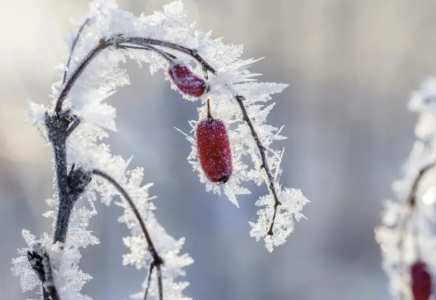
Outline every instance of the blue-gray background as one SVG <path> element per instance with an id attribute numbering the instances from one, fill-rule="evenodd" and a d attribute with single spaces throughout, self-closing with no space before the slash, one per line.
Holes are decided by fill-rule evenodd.
<path id="1" fill-rule="evenodd" d="M 186 293 L 195 299 L 284 300 L 389 299 L 387 280 L 379 265 L 381 261 L 373 230 L 379 221 L 382 198 L 391 196 L 390 185 L 411 148 L 416 116 L 406 110 L 409 91 L 416 88 L 424 77 L 435 73 L 436 21 L 436 2 L 429 0 L 271 0 L 186 0 L 190 18 L 204 30 L 212 29 L 215 37 L 223 36 L 226 43 L 244 43 L 246 57 L 266 57 L 251 69 L 264 75 L 261 80 L 289 83 L 289 88 L 273 99 L 278 102 L 269 119 L 273 125 L 285 124 L 284 133 L 290 138 L 275 146 L 286 147 L 283 179 L 285 186 L 300 187 L 311 201 L 304 211 L 309 220 L 300 222 L 286 244 L 269 254 L 263 245 L 250 238 L 248 221 L 256 218 L 255 199 L 265 189 L 255 189 L 252 195 L 240 198 L 241 209 L 237 209 L 224 198 L 207 193 L 186 160 L 190 146 L 174 127 L 188 129 L 187 120 L 196 118 L 196 104 L 185 101 L 164 82 L 161 74 L 151 77 L 147 71 L 129 62 L 132 85 L 121 89 L 110 101 L 118 108 L 118 132 L 111 137 L 112 151 L 128 156 L 134 155 L 133 165 L 145 166 L 145 181 L 156 183 L 150 192 L 159 196 L 157 215 L 171 235 L 188 238 L 184 249 L 197 261 L 187 269 L 190 285 Z M 40 215 L 47 209 L 44 200 L 52 195 L 51 150 L 45 146 L 31 125 L 22 121 L 27 100 L 48 103 L 51 85 L 60 71 L 54 68 L 64 57 L 66 49 L 63 38 L 71 30 L 69 16 L 80 20 L 86 15 L 88 1 L 44 0 L 0 0 L 0 15 L 0 289 L 2 299 L 22 299 L 33 296 L 21 294 L 18 280 L 10 274 L 11 259 L 17 256 L 16 250 L 24 245 L 20 234 L 22 227 L 38 234 L 51 227 Z M 90 224 L 102 243 L 84 251 L 83 269 L 95 277 L 84 290 L 96 299 L 126 299 L 129 294 L 137 291 L 144 274 L 131 267 L 121 267 L 121 255 L 127 251 L 120 240 L 128 231 L 115 221 L 121 212 L 117 208 L 98 205 L 99 214 Z M 120 6 L 135 13 L 151 13 L 169 1 L 119 0 Z"/>

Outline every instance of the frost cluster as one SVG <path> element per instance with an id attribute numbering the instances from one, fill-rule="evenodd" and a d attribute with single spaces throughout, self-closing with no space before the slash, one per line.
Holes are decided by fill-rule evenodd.
<path id="1" fill-rule="evenodd" d="M 108 39 L 116 36 L 149 38 L 175 43 L 191 49 L 216 69 L 216 74 L 205 77 L 203 68 L 190 56 L 171 49 L 161 49 L 176 57 L 177 63 L 189 66 L 193 72 L 207 81 L 210 90 L 198 99 L 181 94 L 187 100 L 200 100 L 203 104 L 210 98 L 212 114 L 227 125 L 232 151 L 233 174 L 227 184 L 213 184 L 207 180 L 199 164 L 197 156 L 195 131 L 186 137 L 192 144 L 192 151 L 188 159 L 208 189 L 217 193 L 224 192 L 232 203 L 239 205 L 235 196 L 251 192 L 241 184 L 248 181 L 269 186 L 272 179 L 280 203 L 272 236 L 267 234 L 274 210 L 274 200 L 270 190 L 255 203 L 260 207 L 257 223 L 251 223 L 251 235 L 258 240 L 263 238 L 269 251 L 283 243 L 293 229 L 294 221 L 302 218 L 301 209 L 308 202 L 299 189 L 282 188 L 279 181 L 282 172 L 280 166 L 284 150 L 274 150 L 271 146 L 273 141 L 284 139 L 279 128 L 266 124 L 266 117 L 274 105 L 271 101 L 271 95 L 282 91 L 287 86 L 283 84 L 257 82 L 255 78 L 259 74 L 252 74 L 247 69 L 255 60 L 241 60 L 242 46 L 222 44 L 221 39 L 212 39 L 211 34 L 200 31 L 195 25 L 189 23 L 181 1 L 173 2 L 151 16 L 137 16 L 119 9 L 114 1 L 97 0 L 92 3 L 87 23 L 76 45 L 66 76 L 67 81 L 101 39 Z M 69 110 L 82 121 L 67 141 L 67 155 L 68 165 L 80 166 L 86 170 L 99 169 L 111 175 L 130 194 L 145 222 L 157 251 L 165 263 L 162 268 L 165 300 L 189 299 L 181 294 L 188 283 L 177 281 L 185 274 L 183 268 L 194 261 L 186 254 L 180 254 L 185 239 L 177 240 L 170 236 L 158 222 L 153 212 L 155 208 L 148 193 L 150 184 L 142 184 L 143 168 L 129 169 L 130 159 L 126 160 L 120 156 L 111 154 L 109 145 L 103 143 L 110 131 L 116 131 L 115 108 L 105 102 L 120 86 L 129 84 L 129 78 L 122 64 L 129 58 L 141 64 L 148 63 L 152 75 L 161 70 L 173 89 L 177 89 L 168 76 L 169 63 L 158 53 L 141 49 L 125 49 L 119 45 L 114 45 L 103 50 L 95 56 L 75 83 L 64 103 L 63 110 Z M 24 290 L 32 290 L 40 284 L 25 255 L 35 242 L 40 242 L 45 246 L 52 260 L 55 283 L 63 300 L 86 300 L 91 298 L 80 293 L 82 286 L 92 277 L 79 269 L 80 249 L 100 242 L 87 228 L 91 217 L 97 213 L 93 205 L 98 198 L 109 206 L 115 196 L 120 196 L 116 189 L 102 179 L 94 177 L 82 197 L 81 205 L 74 208 L 65 245 L 53 244 L 51 235 L 45 234 L 39 239 L 26 230 L 22 232 L 28 247 L 20 250 L 20 257 L 13 261 L 13 271 L 20 279 Z M 129 206 L 121 199 L 115 203 L 125 210 L 119 221 L 126 224 L 133 235 L 122 239 L 131 252 L 123 256 L 123 263 L 133 265 L 140 269 L 148 269 L 152 260 L 147 243 Z M 272 178 L 268 178 L 262 163 L 259 149 L 235 99 L 236 94 L 245 97 L 243 103 L 263 147 Z M 45 138 L 44 116 L 46 112 L 52 115 L 54 105 L 46 107 L 32 102 L 29 106 L 29 119 L 39 127 Z M 55 220 L 58 208 L 58 197 L 56 193 L 47 202 L 51 210 L 44 215 Z M 52 87 L 54 104 L 64 86 L 62 78 Z M 153 275 L 149 297 L 158 299 L 158 280 Z M 132 297 L 136 299 L 142 299 L 146 283 L 145 279 L 142 291 Z M 205 117 L 205 107 L 199 109 L 199 121 Z M 190 121 L 194 130 L 198 121 Z"/>
<path id="2" fill-rule="evenodd" d="M 415 128 L 416 140 L 408 159 L 402 170 L 403 178 L 393 182 L 392 186 L 397 198 L 386 200 L 384 204 L 383 224 L 376 229 L 376 239 L 381 247 L 383 259 L 383 266 L 390 279 L 390 289 L 393 295 L 397 296 L 401 294 L 408 299 L 412 299 L 410 288 L 410 266 L 418 260 L 425 262 L 430 273 L 436 274 L 436 258 L 434 254 L 436 249 L 436 236 L 434 230 L 436 223 L 436 168 L 430 168 L 418 183 L 415 200 L 415 207 L 413 211 L 406 202 L 411 192 L 413 184 L 419 173 L 422 169 L 436 162 L 436 78 L 429 78 L 422 83 L 421 89 L 412 93 L 408 108 L 418 114 L 418 120 Z"/>

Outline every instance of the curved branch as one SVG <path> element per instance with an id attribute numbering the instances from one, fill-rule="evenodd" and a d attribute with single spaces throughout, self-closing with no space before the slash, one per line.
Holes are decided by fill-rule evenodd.
<path id="1" fill-rule="evenodd" d="M 200 56 L 196 50 L 185 47 L 175 43 L 154 39 L 149 38 L 137 37 L 129 37 L 117 36 L 110 39 L 109 40 L 115 39 L 118 40 L 118 43 L 129 43 L 143 45 L 152 45 L 159 46 L 167 48 L 184 53 L 190 56 L 196 60 L 202 66 L 204 70 L 211 72 L 212 74 L 216 74 L 216 70 L 206 61 Z"/>
<path id="2" fill-rule="evenodd" d="M 184 53 L 190 56 L 194 59 L 201 65 L 207 76 L 208 71 L 215 75 L 217 71 L 194 50 L 174 43 L 155 39 L 139 37 L 124 37 L 121 33 L 106 39 L 101 39 L 99 45 L 90 52 L 81 63 L 65 85 L 58 99 L 55 112 L 59 113 L 62 108 L 62 103 L 71 88 L 77 79 L 92 59 L 95 56 L 102 50 L 110 46 L 131 49 L 139 49 L 155 51 L 171 62 L 172 55 L 157 48 L 150 46 L 152 45 L 166 48 Z M 233 96 L 239 105 L 243 118 L 249 127 L 252 136 L 255 141 L 262 161 L 262 165 L 268 177 L 268 187 L 274 199 L 274 211 L 271 223 L 268 231 L 268 235 L 272 235 L 278 208 L 281 203 L 278 199 L 274 177 L 273 177 L 266 158 L 266 150 L 261 142 L 250 118 L 243 102 L 246 98 L 241 95 Z M 143 47 L 137 47 L 138 44 Z M 137 46 L 127 45 L 132 44 Z"/>
<path id="3" fill-rule="evenodd" d="M 119 35 L 106 39 L 104 38 L 100 39 L 99 44 L 91 50 L 77 67 L 72 74 L 64 84 L 56 102 L 55 111 L 56 115 L 60 113 L 62 109 L 63 102 L 67 96 L 77 80 L 85 69 L 95 56 L 96 56 L 103 50 L 111 46 L 122 48 L 129 48 L 129 45 L 121 45 L 121 43 L 133 43 L 125 40 Z M 172 62 L 171 58 L 174 56 L 161 50 L 140 42 L 137 43 L 137 45 L 146 46 L 142 49 L 154 51 L 161 55 L 166 59 Z M 67 63 L 69 64 L 71 56 Z"/>
<path id="4" fill-rule="evenodd" d="M 148 248 L 153 258 L 150 268 L 149 278 L 151 277 L 151 273 L 154 267 L 156 267 L 157 271 L 159 291 L 159 299 L 163 300 L 163 295 L 162 276 L 161 267 L 164 262 L 162 258 L 159 255 L 153 243 L 150 235 L 140 214 L 136 206 L 131 198 L 125 189 L 112 177 L 106 173 L 102 171 L 97 169 L 93 169 L 92 172 L 93 174 L 103 178 L 113 185 L 125 199 L 128 203 L 138 221 L 143 232 L 148 245 Z M 145 298 L 148 293 L 148 285 L 145 291 Z M 147 283 L 150 284 L 150 278 Z"/>
<path id="5" fill-rule="evenodd" d="M 61 111 L 63 102 L 67 96 L 69 92 L 79 77 L 86 67 L 97 54 L 112 44 L 108 44 L 105 39 L 101 39 L 98 45 L 89 52 L 88 54 L 78 66 L 71 76 L 68 79 L 65 83 L 59 95 L 56 103 L 55 112 L 58 115 Z"/>
<path id="6" fill-rule="evenodd" d="M 116 47 L 120 49 L 125 49 L 140 50 L 144 50 L 151 51 L 155 52 L 160 55 L 165 59 L 171 64 L 175 62 L 172 60 L 177 58 L 173 55 L 155 47 L 151 46 L 134 46 L 127 44 L 117 44 Z"/>

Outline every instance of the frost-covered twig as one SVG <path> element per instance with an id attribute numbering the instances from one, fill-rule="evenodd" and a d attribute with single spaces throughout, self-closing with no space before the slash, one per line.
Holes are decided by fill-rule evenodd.
<path id="1" fill-rule="evenodd" d="M 37 242 L 32 245 L 32 249 L 27 252 L 27 256 L 30 264 L 40 280 L 42 285 L 43 299 L 46 300 L 60 300 L 60 298 L 55 285 L 53 276 L 52 271 L 52 267 L 50 262 L 50 258 L 45 247 L 41 243 Z"/>
<path id="2" fill-rule="evenodd" d="M 131 198 L 124 188 L 112 177 L 108 174 L 100 170 L 94 169 L 92 173 L 103 178 L 112 184 L 120 193 L 128 203 L 132 210 L 139 223 L 147 242 L 151 254 L 153 258 L 153 260 L 150 265 L 149 272 L 149 278 L 145 292 L 144 300 L 146 299 L 148 292 L 150 281 L 151 276 L 153 268 L 156 267 L 158 276 L 159 286 L 159 299 L 163 300 L 163 290 L 161 282 L 162 282 L 161 266 L 163 265 L 164 261 L 159 255 L 153 243 L 149 233 L 143 220 L 136 206 Z"/>
<path id="3" fill-rule="evenodd" d="M 202 65 L 203 69 L 211 72 L 214 74 L 216 73 L 215 69 L 210 65 L 195 51 L 186 47 L 173 43 L 156 39 L 136 37 L 125 37 L 120 34 L 118 34 L 111 37 L 101 38 L 99 44 L 89 52 L 86 56 L 78 65 L 67 81 L 63 85 L 63 87 L 56 102 L 55 112 L 58 113 L 61 111 L 63 102 L 79 77 L 86 67 L 98 53 L 110 46 L 124 46 L 121 44 L 130 44 L 146 46 L 146 47 L 151 45 L 160 46 L 182 52 L 192 57 Z"/>
<path id="4" fill-rule="evenodd" d="M 86 67 L 92 60 L 97 54 L 112 44 L 107 43 L 105 39 L 101 39 L 97 46 L 91 50 L 88 54 L 70 76 L 67 81 L 63 84 L 64 86 L 57 100 L 55 110 L 56 114 L 60 113 L 62 109 L 62 104 L 74 84 Z"/>
<path id="5" fill-rule="evenodd" d="M 272 220 L 268 231 L 268 235 L 273 235 L 273 229 L 278 207 L 282 203 L 278 199 L 275 184 L 275 180 L 272 174 L 267 161 L 266 156 L 266 149 L 262 144 L 254 127 L 249 117 L 243 102 L 246 99 L 242 96 L 237 95 L 235 97 L 240 107 L 241 111 L 243 115 L 243 120 L 246 122 L 250 129 L 250 131 L 255 141 L 259 151 L 261 157 L 262 163 L 261 167 L 265 169 L 269 182 L 269 188 L 274 200 L 274 210 Z"/>
<path id="6" fill-rule="evenodd" d="M 65 83 L 67 75 L 67 74 L 70 64 L 74 51 L 74 50 L 84 28 L 90 23 L 91 19 L 89 17 L 85 19 L 85 20 L 81 25 L 79 28 L 77 33 L 74 39 L 73 40 L 70 50 L 70 54 L 69 54 L 67 62 L 64 68 L 62 83 Z"/>

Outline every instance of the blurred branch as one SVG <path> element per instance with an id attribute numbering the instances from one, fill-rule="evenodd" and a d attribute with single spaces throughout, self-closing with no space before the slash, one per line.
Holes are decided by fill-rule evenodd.
<path id="1" fill-rule="evenodd" d="M 94 169 L 91 173 L 103 178 L 115 187 L 118 191 L 125 199 L 131 208 L 140 225 L 148 245 L 148 249 L 153 259 L 150 266 L 149 271 L 149 277 L 147 286 L 145 292 L 144 299 L 146 299 L 148 292 L 151 278 L 151 274 L 155 266 L 157 269 L 158 282 L 159 292 L 159 299 L 163 300 L 163 296 L 162 277 L 161 267 L 164 262 L 162 258 L 159 255 L 152 241 L 151 237 L 139 212 L 136 206 L 131 198 L 125 189 L 112 177 L 108 174 L 100 170 Z"/>
<path id="2" fill-rule="evenodd" d="M 400 271 L 403 275 L 403 278 L 406 278 L 407 274 L 405 267 L 405 239 L 407 228 L 412 216 L 416 209 L 417 205 L 416 196 L 419 184 L 423 178 L 432 168 L 436 166 L 436 162 L 432 162 L 420 169 L 412 184 L 411 190 L 405 202 L 406 210 L 401 223 L 399 226 L 400 228 L 400 237 L 398 242 L 398 246 L 400 250 L 400 258 L 401 264 Z M 415 245 L 418 258 L 420 253 L 418 244 L 415 239 Z M 401 290 L 400 293 L 400 298 L 405 300 L 405 296 Z"/>

